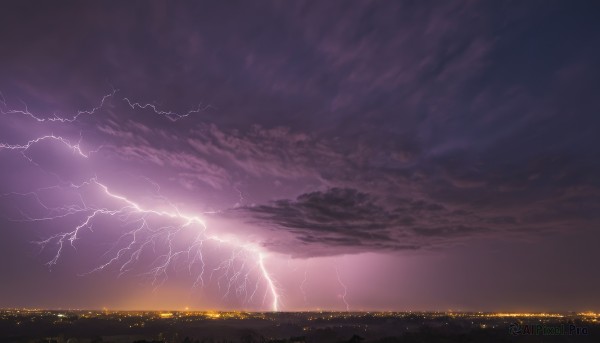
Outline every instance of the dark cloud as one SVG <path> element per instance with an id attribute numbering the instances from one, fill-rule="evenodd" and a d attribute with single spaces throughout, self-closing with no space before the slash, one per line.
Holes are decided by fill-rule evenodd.
<path id="1" fill-rule="evenodd" d="M 503 233 L 515 227 L 516 219 L 511 217 L 485 217 L 464 211 L 450 211 L 440 204 L 430 202 L 420 199 L 395 198 L 384 201 L 370 194 L 347 188 L 332 188 L 325 191 L 318 191 L 300 195 L 294 200 L 278 200 L 266 205 L 261 205 L 236 209 L 236 213 L 259 223 L 290 234 L 292 242 L 274 239 L 266 243 L 270 248 L 297 256 L 306 256 L 383 251 L 397 251 L 433 248 L 455 243 L 457 239 L 468 238 L 483 234 Z"/>

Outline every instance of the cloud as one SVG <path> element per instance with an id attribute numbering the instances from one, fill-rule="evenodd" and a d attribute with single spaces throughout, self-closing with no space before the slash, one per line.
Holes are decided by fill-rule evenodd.
<path id="1" fill-rule="evenodd" d="M 127 4 L 117 9 L 99 4 L 46 8 L 46 14 L 31 14 L 27 6 L 10 5 L 0 15 L 1 37 L 11 48 L 0 65 L 1 87 L 11 107 L 24 99 L 32 111 L 64 110 L 70 112 L 93 105 L 106 90 L 106 79 L 122 91 L 95 116 L 87 116 L 67 129 L 70 137 L 88 147 L 105 147 L 90 160 L 100 172 L 134 171 L 167 184 L 174 198 L 200 194 L 220 209 L 242 205 L 238 213 L 292 236 L 290 243 L 282 236 L 267 243 L 277 250 L 296 242 L 319 250 L 316 254 L 361 251 L 426 249 L 469 237 L 547 229 L 569 231 L 597 223 L 598 193 L 599 116 L 597 52 L 584 46 L 597 46 L 590 30 L 574 35 L 561 15 L 552 27 L 543 25 L 559 7 L 527 4 L 505 7 L 485 3 L 456 1 L 434 5 L 424 4 L 361 2 L 311 2 L 243 4 L 239 11 L 222 4 L 179 4 L 163 7 L 150 5 L 135 18 L 140 25 L 127 25 L 132 8 Z M 149 111 L 131 108 L 121 100 L 124 96 L 182 114 L 202 101 L 217 108 L 173 123 Z M 26 133 L 57 132 L 63 128 L 21 122 L 0 127 L 0 134 L 22 142 Z M 544 44 L 535 33 L 539 26 L 561 31 L 553 45 Z M 65 45 L 59 50 L 47 48 L 58 41 Z"/>
<path id="2" fill-rule="evenodd" d="M 371 194 L 348 188 L 332 188 L 327 190 L 302 194 L 294 200 L 277 200 L 268 204 L 241 208 L 233 211 L 252 222 L 268 226 L 279 232 L 283 232 L 294 238 L 281 238 L 268 241 L 264 244 L 271 249 L 299 256 L 332 255 L 350 253 L 415 250 L 433 248 L 454 243 L 458 239 L 468 238 L 509 227 L 515 223 L 515 218 L 484 218 L 465 211 L 453 211 L 440 204 L 420 199 L 399 198 L 383 201 Z M 505 224 L 503 228 L 498 227 L 498 223 Z"/>

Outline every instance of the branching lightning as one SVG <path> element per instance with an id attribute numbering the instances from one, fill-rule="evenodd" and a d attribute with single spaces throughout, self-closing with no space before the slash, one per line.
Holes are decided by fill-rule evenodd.
<path id="1" fill-rule="evenodd" d="M 106 102 L 116 94 L 119 90 L 114 88 L 111 92 L 103 96 L 99 104 L 91 109 L 87 110 L 80 110 L 68 117 L 60 116 L 55 112 L 50 116 L 44 116 L 36 115 L 29 111 L 27 104 L 21 100 L 24 108 L 20 110 L 16 109 L 8 109 L 6 99 L 0 91 L 0 113 L 4 115 L 24 115 L 29 117 L 38 122 L 53 122 L 68 123 L 75 122 L 81 115 L 93 115 L 104 106 Z"/>
<path id="2" fill-rule="evenodd" d="M 79 184 L 65 182 L 24 193 L 6 193 L 0 197 L 30 197 L 47 213 L 37 216 L 24 215 L 22 221 L 47 221 L 72 217 L 76 223 L 71 229 L 35 242 L 41 251 L 52 251 L 52 257 L 45 263 L 51 268 L 59 262 L 68 247 L 76 250 L 78 241 L 83 239 L 85 229 L 94 232 L 94 226 L 102 225 L 103 219 L 119 220 L 124 231 L 105 254 L 105 261 L 84 274 L 117 269 L 119 276 L 140 269 L 140 265 L 147 266 L 142 274 L 149 277 L 153 286 L 157 288 L 166 282 L 173 271 L 183 264 L 194 280 L 193 287 L 201 287 L 214 278 L 226 297 L 232 294 L 242 297 L 245 303 L 251 303 L 259 289 L 265 288 L 263 303 L 270 298 L 270 310 L 279 311 L 280 297 L 278 288 L 265 263 L 267 254 L 258 244 L 220 236 L 218 232 L 210 232 L 203 217 L 209 213 L 191 214 L 183 213 L 180 209 L 159 193 L 161 186 L 147 178 L 143 177 L 153 185 L 158 198 L 165 204 L 164 208 L 148 207 L 115 190 L 95 176 Z M 26 152 L 34 145 L 55 141 L 74 153 L 80 159 L 93 159 L 92 153 L 102 148 L 86 152 L 81 149 L 82 134 L 77 143 L 64 136 L 50 134 L 40 136 L 23 143 L 0 142 L 0 150 L 11 150 L 19 153 L 32 163 L 38 165 Z M 8 109 L 6 99 L 0 93 L 0 112 L 4 115 L 21 115 L 41 123 L 52 122 L 71 124 L 83 115 L 92 115 L 99 111 L 118 90 L 114 89 L 111 93 L 103 96 L 98 106 L 89 110 L 79 111 L 70 116 L 60 116 L 55 113 L 49 117 L 33 114 L 24 102 L 24 110 Z M 210 276 L 207 280 L 209 264 L 204 252 L 207 244 L 227 245 L 232 252 L 229 258 L 223 260 L 210 270 Z M 201 106 L 184 114 L 158 110 L 155 105 L 134 103 L 124 98 L 131 108 L 150 109 L 173 122 L 209 108 Z M 78 202 L 53 206 L 43 201 L 42 193 L 47 191 L 68 192 L 77 195 Z M 102 201 L 102 206 L 94 203 L 99 201 L 87 194 L 92 194 Z M 152 262 L 146 263 L 150 255 Z"/>
<path id="3" fill-rule="evenodd" d="M 170 120 L 174 122 L 187 117 L 193 114 L 199 113 L 205 111 L 210 108 L 214 107 L 210 105 L 204 105 L 200 104 L 194 109 L 192 109 L 187 112 L 183 114 L 168 110 L 159 110 L 156 105 L 148 103 L 144 104 L 140 104 L 139 102 L 133 102 L 128 98 L 124 97 L 123 100 L 133 109 L 139 108 L 140 109 L 150 109 L 155 113 L 165 117 Z"/>
<path id="4" fill-rule="evenodd" d="M 52 134 L 38 137 L 27 142 L 23 144 L 12 144 L 4 143 L 0 142 L 0 150 L 4 149 L 15 150 L 19 151 L 21 154 L 31 162 L 33 162 L 33 160 L 25 154 L 34 144 L 41 143 L 44 141 L 52 140 L 57 141 L 65 145 L 69 149 L 80 156 L 86 158 L 88 158 L 91 153 L 98 152 L 102 147 L 90 151 L 86 153 L 83 152 L 80 146 L 81 142 L 81 136 L 79 141 L 75 144 L 71 143 L 69 139 Z"/>

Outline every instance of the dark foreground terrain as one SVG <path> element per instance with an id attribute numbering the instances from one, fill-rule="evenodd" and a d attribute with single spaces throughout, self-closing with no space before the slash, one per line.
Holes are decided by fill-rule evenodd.
<path id="1" fill-rule="evenodd" d="M 188 343 L 203 342 L 379 342 L 600 342 L 600 314 L 592 313 L 542 314 L 492 313 L 444 313 L 386 312 L 356 313 L 334 312 L 271 313 L 225 312 L 127 312 L 20 310 L 2 310 L 0 314 L 0 342 L 98 343 L 103 342 L 127 343 L 160 342 Z"/>

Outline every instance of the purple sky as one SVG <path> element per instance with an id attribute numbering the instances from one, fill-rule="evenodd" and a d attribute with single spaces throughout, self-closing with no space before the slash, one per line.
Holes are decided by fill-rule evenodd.
<path id="1" fill-rule="evenodd" d="M 166 308 L 281 310 L 335 309 L 366 310 L 600 310 L 600 276 L 596 265 L 600 258 L 600 97 L 600 28 L 596 1 L 373 2 L 364 1 L 148 2 L 52 2 L 8 1 L 0 4 L 0 307 L 161 309 Z"/>

